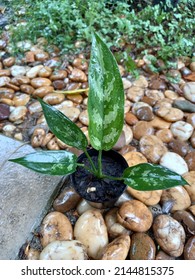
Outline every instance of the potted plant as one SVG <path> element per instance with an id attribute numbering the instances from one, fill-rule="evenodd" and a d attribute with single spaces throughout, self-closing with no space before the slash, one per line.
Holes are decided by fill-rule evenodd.
<path id="1" fill-rule="evenodd" d="M 123 192 L 127 186 L 143 191 L 150 190 L 166 189 L 174 186 L 188 184 L 180 175 L 170 170 L 159 165 L 147 163 L 141 164 L 131 167 L 128 166 L 124 158 L 118 153 L 112 150 L 112 148 L 120 136 L 124 122 L 124 93 L 122 79 L 115 59 L 108 47 L 98 35 L 94 34 L 92 38 L 92 42 L 89 71 L 89 84 L 88 107 L 89 125 L 88 129 L 90 142 L 92 149 L 88 149 L 88 141 L 85 135 L 80 128 L 62 113 L 39 98 L 48 126 L 54 135 L 66 144 L 83 151 L 83 154 L 78 159 L 76 155 L 64 150 L 56 151 L 38 151 L 16 159 L 10 160 L 40 173 L 54 175 L 63 175 L 72 174 L 72 179 L 75 189 L 81 196 L 89 201 L 94 202 L 99 204 L 103 203 L 105 207 L 109 207 L 110 200 L 113 204 Z"/>

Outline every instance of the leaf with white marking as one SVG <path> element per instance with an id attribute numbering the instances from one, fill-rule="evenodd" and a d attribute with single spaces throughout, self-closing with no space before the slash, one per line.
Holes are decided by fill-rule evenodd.
<path id="1" fill-rule="evenodd" d="M 99 36 L 96 33 L 93 37 L 90 62 L 89 73 L 89 89 L 88 104 L 89 126 L 89 132 L 90 142 L 93 147 L 97 150 L 110 150 L 114 145 L 117 141 L 122 131 L 123 126 L 124 114 L 124 92 L 123 85 L 120 73 L 118 68 L 117 63 L 113 55 L 109 49 Z"/>
<path id="2" fill-rule="evenodd" d="M 26 156 L 15 159 L 11 159 L 8 161 L 14 162 L 40 173 L 52 175 L 63 175 L 70 174 L 74 172 L 75 172 L 77 165 L 77 159 L 76 155 L 66 151 L 39 151 L 41 152 L 37 152 L 26 155 Z"/>
<path id="3" fill-rule="evenodd" d="M 61 112 L 55 108 L 48 104 L 43 101 L 44 100 L 38 99 L 41 104 L 45 118 L 50 129 L 53 133 L 58 138 L 63 142 L 69 145 L 78 149 L 84 150 L 86 149 L 88 145 L 88 141 L 85 135 L 80 128 Z"/>
<path id="4" fill-rule="evenodd" d="M 123 176 L 125 184 L 137 190 L 142 191 L 151 191 L 156 190 L 167 189 L 171 187 L 188 184 L 180 175 L 160 165 L 158 165 L 147 163 L 143 163 L 128 168 L 124 171 Z"/>

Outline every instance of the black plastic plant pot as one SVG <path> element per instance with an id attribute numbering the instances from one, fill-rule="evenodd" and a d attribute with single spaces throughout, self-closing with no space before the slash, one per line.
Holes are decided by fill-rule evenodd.
<path id="1" fill-rule="evenodd" d="M 72 183 L 74 188 L 79 195 L 83 198 L 92 206 L 98 208 L 108 208 L 112 207 L 127 187 L 122 180 L 114 180 L 105 178 L 101 179 L 90 173 L 84 168 L 79 166 L 75 172 L 71 176 Z M 129 166 L 123 156 L 114 150 L 108 151 L 102 151 L 102 173 L 114 177 L 121 177 L 124 170 Z M 94 149 L 90 149 L 88 152 L 94 163 L 97 167 L 98 155 L 98 151 Z M 77 162 L 82 163 L 91 168 L 89 161 L 84 152 L 78 158 Z"/>

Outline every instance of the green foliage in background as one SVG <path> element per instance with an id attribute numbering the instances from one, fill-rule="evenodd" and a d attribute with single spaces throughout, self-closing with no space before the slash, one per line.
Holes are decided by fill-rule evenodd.
<path id="1" fill-rule="evenodd" d="M 180 4 L 177 7 L 166 12 L 157 5 L 152 7 L 151 1 L 137 1 L 137 6 L 133 5 L 134 1 L 98 0 L 100 1 L 84 0 L 44 0 L 40 1 L 36 0 L 7 0 L 6 3 L 12 9 L 14 13 L 11 30 L 13 43 L 21 40 L 28 39 L 33 40 L 35 43 L 38 37 L 45 37 L 50 42 L 55 44 L 65 52 L 74 50 L 74 44 L 76 40 L 84 41 L 83 48 L 91 41 L 91 31 L 97 31 L 104 39 L 108 46 L 120 47 L 122 42 L 124 42 L 130 45 L 135 44 L 135 52 L 140 53 L 149 49 L 156 49 L 157 56 L 165 60 L 182 55 L 192 56 L 194 50 L 195 40 L 194 32 L 195 28 L 194 11 L 195 13 L 195 0 L 188 1 L 186 0 L 180 0 Z M 25 25 L 21 24 L 25 21 Z"/>

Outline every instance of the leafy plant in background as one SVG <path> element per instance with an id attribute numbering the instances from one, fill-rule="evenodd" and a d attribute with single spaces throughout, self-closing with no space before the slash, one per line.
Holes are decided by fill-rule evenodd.
<path id="1" fill-rule="evenodd" d="M 11 29 L 12 33 L 12 42 L 15 43 L 21 40 L 29 39 L 36 42 L 37 38 L 43 36 L 50 42 L 55 44 L 65 52 L 75 51 L 74 44 L 76 40 L 81 40 L 88 44 L 91 41 L 91 29 L 99 32 L 105 39 L 108 46 L 116 46 L 120 47 L 120 39 L 124 40 L 128 44 L 135 43 L 134 53 L 139 54 L 146 49 L 153 50 L 156 48 L 156 56 L 166 61 L 170 58 L 181 56 L 181 55 L 192 56 L 195 40 L 194 32 L 195 28 L 194 14 L 195 6 L 195 0 L 188 1 L 186 0 L 180 0 L 178 5 L 169 11 L 165 12 L 159 5 L 151 6 L 152 1 L 141 1 L 125 0 L 121 1 L 105 0 L 94 1 L 90 0 L 45 0 L 41 1 L 35 0 L 24 0 L 18 1 L 9 1 L 15 15 Z M 25 13 L 21 14 L 21 6 L 25 9 Z M 15 23 L 26 22 L 26 25 L 17 24 Z M 138 2 L 138 5 L 134 4 Z"/>
<path id="2" fill-rule="evenodd" d="M 62 141 L 67 144 L 83 151 L 86 155 L 90 163 L 90 168 L 78 162 L 76 155 L 66 151 L 39 151 L 10 161 L 15 162 L 31 169 L 45 174 L 58 175 L 64 175 L 76 172 L 77 166 L 81 166 L 98 178 L 103 179 L 121 180 L 126 184 L 138 190 L 149 190 L 164 189 L 175 186 L 187 184 L 187 182 L 178 174 L 159 165 L 145 163 L 130 167 L 124 170 L 122 177 L 109 176 L 102 173 L 102 151 L 109 151 L 117 141 L 121 134 L 124 121 L 124 94 L 123 85 L 119 70 L 115 59 L 108 47 L 96 33 L 93 37 L 90 61 L 89 74 L 89 88 L 88 105 L 89 125 L 88 129 L 91 146 L 98 151 L 98 162 L 96 166 L 88 154 L 88 141 L 82 130 L 62 113 L 55 108 L 40 99 L 44 115 L 51 131 Z M 113 169 L 113 174 L 116 172 Z"/>

